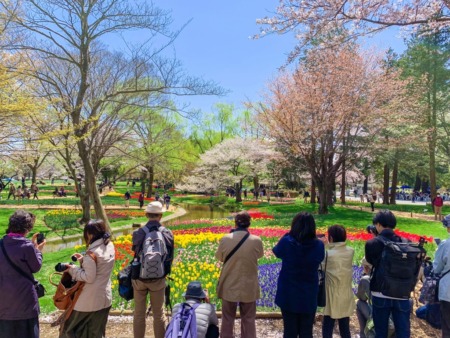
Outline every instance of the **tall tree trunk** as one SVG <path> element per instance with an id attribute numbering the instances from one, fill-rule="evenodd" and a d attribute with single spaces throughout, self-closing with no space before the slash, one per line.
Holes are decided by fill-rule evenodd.
<path id="1" fill-rule="evenodd" d="M 32 184 L 36 183 L 37 171 L 37 166 L 35 165 L 31 166 L 30 167 L 32 174 Z"/>
<path id="2" fill-rule="evenodd" d="M 341 189 L 340 198 L 342 204 L 345 204 L 346 202 L 345 196 L 346 188 L 346 163 L 345 158 L 342 163 Z"/>
<path id="3" fill-rule="evenodd" d="M 240 179 L 239 183 L 236 183 L 235 186 L 236 198 L 236 202 L 242 202 L 242 191 L 243 179 Z"/>
<path id="4" fill-rule="evenodd" d="M 152 196 L 153 192 L 154 174 L 154 168 L 153 166 L 149 166 L 148 168 L 147 166 L 148 174 L 148 181 L 147 196 L 145 196 L 149 198 Z"/>
<path id="5" fill-rule="evenodd" d="M 419 191 L 421 188 L 422 181 L 418 173 L 417 172 L 414 186 L 414 191 Z"/>
<path id="6" fill-rule="evenodd" d="M 87 224 L 89 221 L 91 217 L 90 211 L 90 207 L 89 194 L 83 189 L 79 190 L 78 189 L 79 193 L 80 202 L 82 209 L 82 218 L 80 219 L 80 223 L 83 224 Z"/>
<path id="7" fill-rule="evenodd" d="M 254 190 L 256 192 L 255 197 L 256 195 L 256 200 L 258 200 L 259 196 L 259 178 L 256 174 L 253 178 Z"/>
<path id="8" fill-rule="evenodd" d="M 384 165 L 383 180 L 383 204 L 389 204 L 389 180 L 390 172 L 389 165 L 387 164 Z"/>
<path id="9" fill-rule="evenodd" d="M 427 193 L 429 189 L 429 187 L 430 187 L 428 178 L 423 178 L 422 181 L 421 190 L 423 193 Z"/>
<path id="10" fill-rule="evenodd" d="M 102 219 L 105 223 L 109 233 L 111 230 L 106 212 L 103 206 L 97 186 L 96 181 L 96 176 L 90 160 L 86 145 L 83 139 L 77 142 L 79 152 L 83 165 L 85 173 L 85 179 L 86 189 L 89 194 L 90 200 L 93 204 L 96 217 Z"/>
<path id="11" fill-rule="evenodd" d="M 334 197 L 336 189 L 336 180 L 334 175 L 330 180 L 329 179 L 327 190 L 326 188 L 327 201 L 326 199 L 327 206 L 332 206 L 334 203 Z"/>
<path id="12" fill-rule="evenodd" d="M 311 196 L 310 203 L 314 203 L 315 205 L 316 201 L 316 185 L 314 179 L 311 179 Z"/>
<path id="13" fill-rule="evenodd" d="M 322 182 L 318 184 L 319 196 L 319 214 L 328 214 L 328 205 L 327 201 L 328 197 L 327 190 L 327 184 L 323 184 Z"/>
<path id="14" fill-rule="evenodd" d="M 398 180 L 398 165 L 397 152 L 394 161 L 392 177 L 392 186 L 390 196 L 390 204 L 396 205 L 396 196 Z"/>

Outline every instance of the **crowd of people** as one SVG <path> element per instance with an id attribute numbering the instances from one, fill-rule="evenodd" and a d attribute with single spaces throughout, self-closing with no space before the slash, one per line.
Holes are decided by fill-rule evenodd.
<path id="1" fill-rule="evenodd" d="M 325 236 L 317 235 L 314 217 L 310 213 L 301 212 L 293 218 L 289 232 L 281 238 L 273 248 L 273 252 L 282 262 L 277 284 L 275 302 L 281 310 L 284 327 L 283 337 L 312 337 L 321 287 L 325 288 L 325 306 L 323 310 L 322 337 L 331 338 L 337 321 L 340 337 L 350 337 L 350 318 L 355 311 L 360 325 L 360 336 L 365 338 L 368 322 L 372 322 L 376 337 L 389 337 L 392 324 L 397 338 L 410 337 L 411 300 L 406 297 L 397 298 L 385 294 L 386 282 L 382 264 L 384 247 L 390 243 L 399 243 L 405 241 L 395 234 L 396 219 L 392 212 L 383 209 L 373 217 L 374 238 L 366 242 L 363 263 L 364 274 L 358 286 L 356 303 L 352 287 L 352 264 L 355 250 L 346 244 L 346 227 L 337 224 L 329 227 Z M 132 250 L 136 254 L 130 270 L 135 304 L 133 322 L 134 338 L 144 338 L 146 331 L 146 312 L 149 298 L 153 319 L 153 331 L 155 338 L 164 338 L 167 330 L 183 330 L 173 323 L 185 314 L 194 313 L 196 337 L 235 337 L 234 324 L 238 307 L 241 320 L 240 337 L 256 338 L 256 302 L 260 296 L 258 280 L 258 260 L 264 256 L 263 241 L 257 236 L 250 234 L 251 216 L 245 211 L 235 214 L 235 228 L 220 240 L 215 256 L 223 264 L 217 287 L 217 295 L 222 301 L 222 318 L 220 330 L 216 312 L 200 282 L 190 281 L 184 294 L 185 302 L 175 305 L 169 326 L 164 315 L 167 280 L 174 256 L 174 237 L 170 230 L 161 225 L 163 206 L 158 200 L 148 204 L 145 210 L 148 223 L 134 232 L 132 238 Z M 0 337 L 39 337 L 39 306 L 36 282 L 32 276 L 41 269 L 43 262 L 42 252 L 46 241 L 39 242 L 37 233 L 30 240 L 26 238 L 33 228 L 35 216 L 28 212 L 19 209 L 10 218 L 6 234 L 0 242 L 0 323 Z M 69 266 L 66 271 L 74 281 L 81 281 L 85 284 L 69 317 L 61 324 L 60 337 L 104 337 L 112 299 L 111 274 L 114 267 L 115 251 L 103 221 L 91 220 L 84 228 L 83 236 L 87 246 L 87 253 L 74 255 L 80 264 Z M 450 338 L 450 273 L 443 277 L 439 286 L 439 295 L 443 337 Z M 450 270 L 450 240 L 440 242 L 433 265 L 436 274 L 443 274 Z M 153 251 L 157 245 L 163 254 L 160 266 L 147 270 L 148 238 L 152 238 Z M 443 219 L 443 224 L 450 234 L 450 214 Z M 325 284 L 320 286 L 318 270 L 325 273 Z"/>

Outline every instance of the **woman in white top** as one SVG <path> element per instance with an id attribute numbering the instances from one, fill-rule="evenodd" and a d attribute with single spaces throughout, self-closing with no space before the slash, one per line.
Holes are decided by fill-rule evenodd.
<path id="1" fill-rule="evenodd" d="M 105 223 L 101 220 L 92 220 L 84 227 L 84 238 L 88 247 L 86 256 L 75 254 L 80 262 L 80 267 L 73 266 L 68 269 L 68 271 L 74 280 L 86 282 L 75 305 L 74 310 L 66 322 L 60 336 L 66 338 L 100 338 L 105 336 L 106 325 L 111 304 L 112 297 L 111 292 L 111 273 L 114 267 L 115 257 L 115 251 L 113 243 L 110 240 L 110 235 L 106 231 Z"/>

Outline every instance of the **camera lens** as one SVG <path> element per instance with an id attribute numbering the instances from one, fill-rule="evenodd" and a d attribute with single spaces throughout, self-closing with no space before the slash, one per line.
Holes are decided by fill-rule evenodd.
<path id="1" fill-rule="evenodd" d="M 59 272 L 63 272 L 68 268 L 68 264 L 66 263 L 57 263 L 55 267 L 55 271 Z"/>

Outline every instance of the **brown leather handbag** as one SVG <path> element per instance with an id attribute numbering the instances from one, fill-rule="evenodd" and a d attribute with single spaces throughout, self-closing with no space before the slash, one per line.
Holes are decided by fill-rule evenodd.
<path id="1" fill-rule="evenodd" d="M 85 284 L 85 282 L 79 281 L 73 281 L 71 275 L 66 271 L 62 273 L 55 272 L 49 276 L 49 282 L 56 287 L 56 291 L 53 297 L 53 301 L 55 306 L 60 310 L 64 310 L 64 313 L 51 325 L 53 326 L 62 325 L 69 318 L 80 295 Z M 60 280 L 58 284 L 52 281 L 53 276 L 57 275 L 61 276 Z M 86 252 L 87 256 L 88 254 L 97 264 L 97 257 L 91 252 Z"/>

